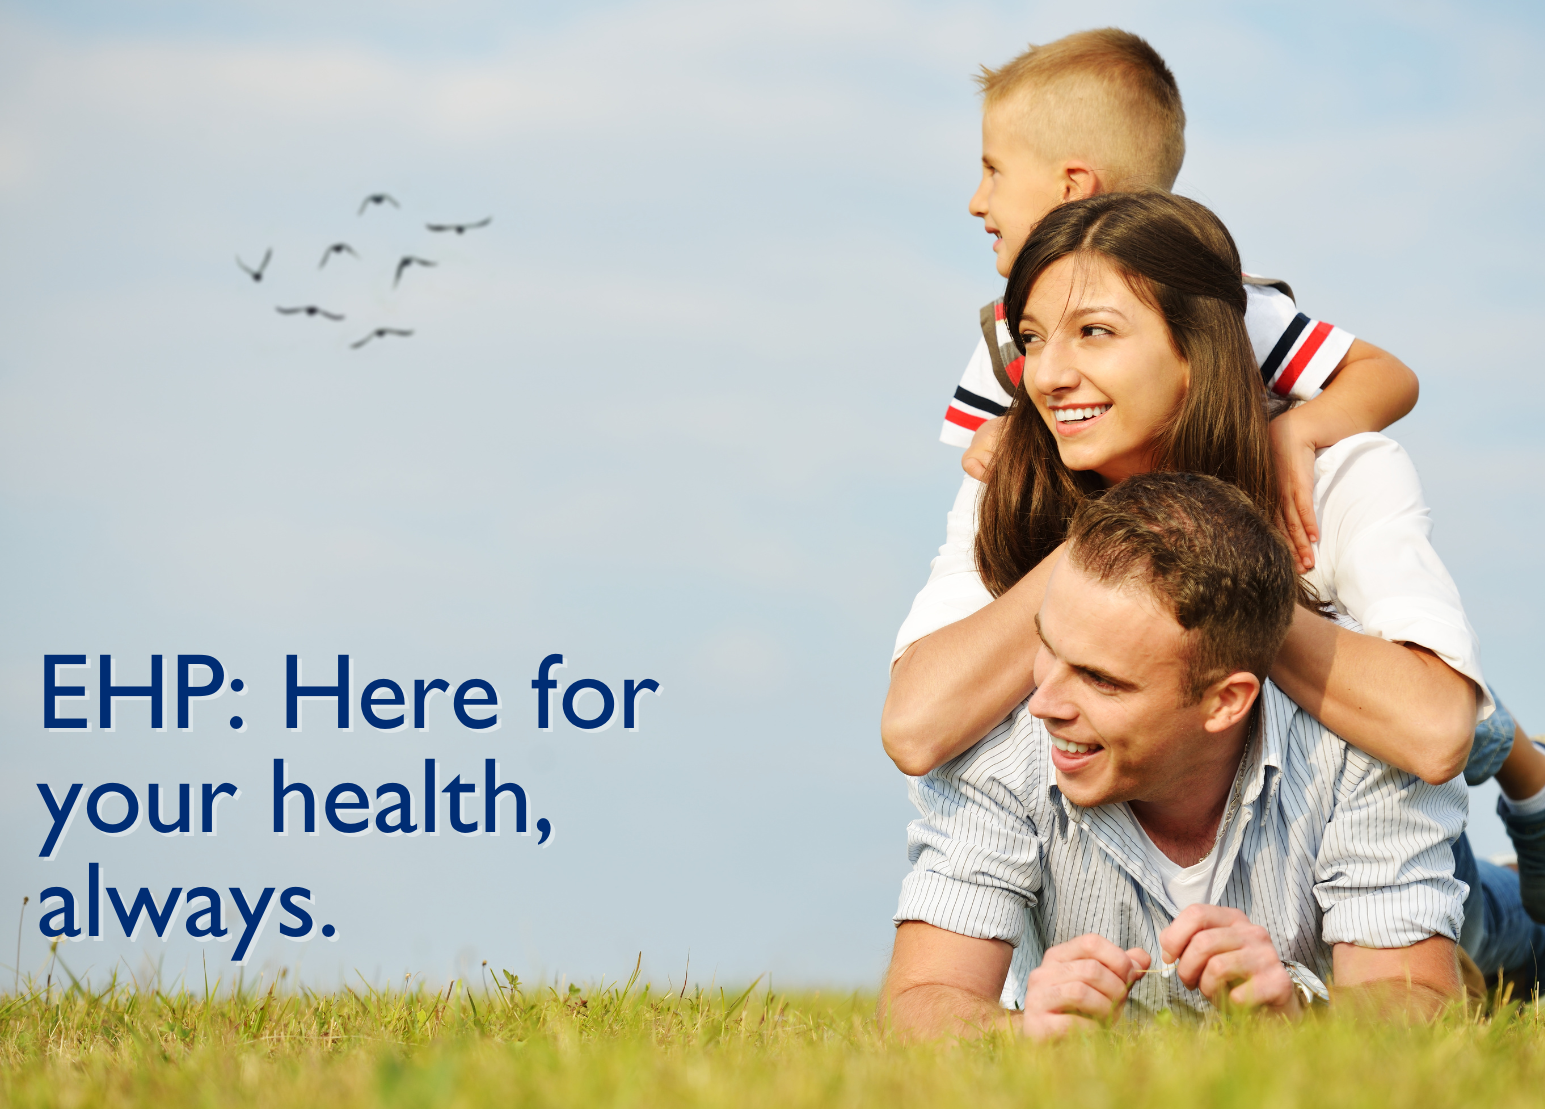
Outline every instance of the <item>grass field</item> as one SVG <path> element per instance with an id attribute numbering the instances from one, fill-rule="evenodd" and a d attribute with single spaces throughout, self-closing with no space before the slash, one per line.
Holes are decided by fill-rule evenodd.
<path id="1" fill-rule="evenodd" d="M 445 990 L 346 988 L 327 993 L 282 988 L 169 992 L 117 982 L 35 990 L 0 999 L 0 1104 L 20 1106 L 423 1106 L 959 1106 L 1240 1106 L 1538 1106 L 1545 1101 L 1545 1009 L 1513 1005 L 1486 1019 L 1456 1011 L 1431 1028 L 1326 1017 L 1294 1027 L 1242 1017 L 1198 1027 L 1123 1025 L 1060 1045 L 1034 1045 L 998 1037 L 975 1043 L 908 1046 L 885 1042 L 873 1022 L 873 996 L 694 990 L 666 993 L 652 987 L 536 988 L 486 973 L 482 983 L 452 983 Z"/>

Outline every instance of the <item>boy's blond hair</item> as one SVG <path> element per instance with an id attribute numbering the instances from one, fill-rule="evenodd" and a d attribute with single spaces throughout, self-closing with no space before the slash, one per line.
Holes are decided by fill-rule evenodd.
<path id="1" fill-rule="evenodd" d="M 1113 27 L 1074 33 L 1049 44 L 1034 46 L 996 70 L 983 66 L 977 78 L 987 110 L 1004 104 L 1016 109 L 1024 136 L 1038 154 L 1050 162 L 1077 156 L 1089 160 L 1111 191 L 1150 188 L 1171 189 L 1184 159 L 1184 111 L 1175 78 L 1159 54 L 1141 37 Z"/>

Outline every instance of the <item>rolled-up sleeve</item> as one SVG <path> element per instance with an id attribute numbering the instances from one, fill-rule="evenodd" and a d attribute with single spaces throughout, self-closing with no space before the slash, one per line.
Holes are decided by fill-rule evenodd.
<path id="1" fill-rule="evenodd" d="M 968 476 L 964 480 L 946 520 L 946 540 L 931 564 L 931 572 L 923 589 L 918 593 L 898 634 L 892 658 L 893 663 L 917 640 L 978 611 L 993 600 L 976 569 L 974 548 L 977 525 L 977 506 L 984 484 Z"/>
<path id="2" fill-rule="evenodd" d="M 1458 940 L 1467 886 L 1455 877 L 1451 844 L 1464 829 L 1469 796 L 1461 778 L 1435 786 L 1350 748 L 1333 817 L 1326 829 L 1317 859 L 1315 894 L 1323 912 L 1322 937 L 1327 944 L 1349 943 L 1372 948 L 1406 947 L 1435 935 Z"/>
<path id="3" fill-rule="evenodd" d="M 911 782 L 910 795 L 921 816 L 908 826 L 908 850 L 914 869 L 904 880 L 895 922 L 922 921 L 961 935 L 1019 943 L 1042 883 L 1043 849 L 1026 799 L 1040 775 L 1036 773 L 1035 745 L 1024 740 L 1034 725 L 1021 714 L 998 728 L 964 755 Z"/>

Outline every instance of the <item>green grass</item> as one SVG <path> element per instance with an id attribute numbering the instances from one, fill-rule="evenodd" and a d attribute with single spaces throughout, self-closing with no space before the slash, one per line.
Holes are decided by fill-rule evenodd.
<path id="1" fill-rule="evenodd" d="M 94 989 L 83 983 L 0 998 L 0 1105 L 33 1106 L 357 1106 L 865 1106 L 1109 1106 L 1232 1106 L 1267 1109 L 1283 1106 L 1538 1106 L 1545 1098 L 1545 1010 L 1513 1005 L 1490 1019 L 1455 1011 L 1431 1027 L 1327 1017 L 1293 1027 L 1243 1017 L 1197 1027 L 1124 1025 L 1058 1045 L 1034 1045 L 999 1036 L 977 1043 L 908 1046 L 886 1041 L 872 1020 L 873 996 L 694 990 L 665 994 L 651 987 L 535 988 L 502 977 L 443 990 L 346 988 L 326 994 L 280 987 L 211 993 L 140 988 L 117 980 Z"/>

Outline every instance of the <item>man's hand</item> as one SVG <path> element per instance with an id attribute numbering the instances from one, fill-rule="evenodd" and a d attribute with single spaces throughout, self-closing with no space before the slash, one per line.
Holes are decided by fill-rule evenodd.
<path id="1" fill-rule="evenodd" d="M 1318 541 L 1319 536 L 1313 502 L 1316 452 L 1322 444 L 1317 442 L 1316 431 L 1308 425 L 1299 410 L 1289 410 L 1268 424 L 1279 490 L 1279 502 L 1275 520 L 1293 548 L 1301 571 L 1306 572 L 1314 567 L 1312 544 Z M 977 448 L 973 438 L 972 452 Z"/>
<path id="2" fill-rule="evenodd" d="M 974 433 L 971 445 L 962 456 L 961 463 L 963 470 L 972 477 L 984 482 L 1002 433 L 1003 417 L 987 419 Z"/>
<path id="3" fill-rule="evenodd" d="M 1029 976 L 1021 1027 L 1024 1033 L 1036 1039 L 1058 1038 L 1079 1027 L 1093 1027 L 1095 1021 L 1106 1021 L 1118 1015 L 1132 983 L 1150 966 L 1151 956 L 1140 947 L 1124 951 L 1097 934 L 1087 934 L 1048 950 L 1040 966 Z"/>
<path id="4" fill-rule="evenodd" d="M 1302 1006 L 1298 993 L 1265 928 L 1252 923 L 1244 913 L 1235 909 L 1197 903 L 1182 911 L 1160 935 L 1162 957 L 1169 963 L 1179 962 L 1175 972 L 1188 989 L 1199 989 L 1219 1010 L 1231 1006 L 1257 1008 L 1292 1018 L 1302 1014 Z"/>

